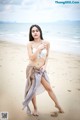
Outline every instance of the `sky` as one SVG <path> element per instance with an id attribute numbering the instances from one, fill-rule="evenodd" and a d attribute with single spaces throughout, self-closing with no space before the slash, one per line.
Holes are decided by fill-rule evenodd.
<path id="1" fill-rule="evenodd" d="M 0 21 L 4 21 L 17 22 L 27 23 L 31 22 L 35 23 L 33 22 L 52 22 L 62 20 L 80 20 L 80 4 L 67 4 L 56 3 L 55 1 L 61 2 L 59 1 L 66 1 L 64 0 L 0 0 Z M 75 0 L 73 1 L 78 1 L 80 2 L 80 1 L 80 0 Z"/>

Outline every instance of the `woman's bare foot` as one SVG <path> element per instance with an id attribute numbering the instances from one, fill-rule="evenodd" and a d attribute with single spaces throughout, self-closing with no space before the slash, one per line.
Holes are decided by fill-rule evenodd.
<path id="1" fill-rule="evenodd" d="M 34 116 L 39 116 L 38 112 L 36 111 L 38 110 L 33 110 L 35 111 L 31 114 Z"/>
<path id="2" fill-rule="evenodd" d="M 59 105 L 55 105 L 56 109 L 57 107 L 60 113 L 64 113 L 64 112 L 60 106 Z"/>

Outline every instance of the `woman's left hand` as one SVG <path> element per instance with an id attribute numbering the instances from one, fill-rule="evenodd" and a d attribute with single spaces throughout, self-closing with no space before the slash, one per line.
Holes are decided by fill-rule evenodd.
<path id="1" fill-rule="evenodd" d="M 40 69 L 43 71 L 47 70 L 46 69 L 46 66 L 44 64 Z"/>

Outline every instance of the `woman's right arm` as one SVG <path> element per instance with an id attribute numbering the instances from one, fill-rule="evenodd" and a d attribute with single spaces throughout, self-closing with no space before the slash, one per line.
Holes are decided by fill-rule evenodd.
<path id="1" fill-rule="evenodd" d="M 32 51 L 32 47 L 31 43 L 28 43 L 27 45 L 28 55 L 30 60 L 35 60 L 36 59 L 38 54 L 39 54 L 39 51 L 40 53 L 43 48 L 43 46 L 38 47 L 34 53 Z"/>

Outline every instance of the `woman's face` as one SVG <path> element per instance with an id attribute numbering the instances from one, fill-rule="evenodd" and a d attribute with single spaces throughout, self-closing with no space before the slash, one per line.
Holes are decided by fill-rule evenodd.
<path id="1" fill-rule="evenodd" d="M 40 38 L 40 32 L 37 27 L 33 27 L 31 31 L 32 35 L 33 38 L 36 39 Z"/>

